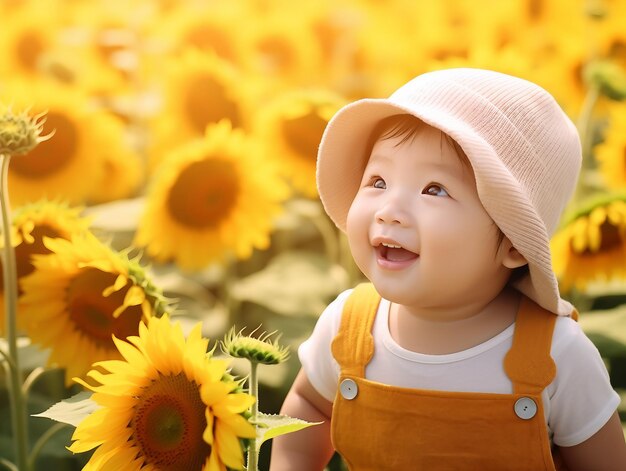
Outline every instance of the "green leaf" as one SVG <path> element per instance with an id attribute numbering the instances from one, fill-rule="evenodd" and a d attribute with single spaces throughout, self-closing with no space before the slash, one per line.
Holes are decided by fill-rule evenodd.
<path id="1" fill-rule="evenodd" d="M 327 260 L 318 253 L 302 251 L 289 251 L 279 254 L 271 260 L 266 268 L 238 281 L 233 284 L 231 293 L 233 297 L 241 301 L 250 301 L 282 315 L 299 316 L 307 315 L 316 316 L 324 309 L 330 300 L 346 287 L 347 281 L 347 274 L 339 266 L 331 266 Z"/>
<path id="2" fill-rule="evenodd" d="M 31 414 L 35 417 L 42 417 L 51 419 L 60 422 L 69 424 L 74 426 L 78 426 L 82 420 L 92 413 L 97 410 L 100 406 L 91 399 L 92 392 L 83 391 L 63 401 L 58 402 L 42 413 L 36 414 Z"/>
<path id="3" fill-rule="evenodd" d="M 267 414 L 259 412 L 257 423 L 257 439 L 256 441 L 257 453 L 262 444 L 266 441 L 279 436 L 298 431 L 312 426 L 320 424 L 324 422 L 317 422 L 313 423 L 283 415 Z"/>
<path id="4" fill-rule="evenodd" d="M 582 329 L 596 346 L 604 358 L 609 358 L 622 357 L 626 356 L 626 305 L 622 305 L 609 310 L 600 310 L 585 312 L 581 313 L 579 321 Z"/>
<path id="5" fill-rule="evenodd" d="M 134 232 L 137 228 L 138 221 L 143 210 L 145 202 L 145 197 L 139 197 L 134 199 L 120 200 L 91 206 L 85 209 L 84 214 L 92 218 L 91 228 L 95 229 L 101 229 L 110 232 Z"/>

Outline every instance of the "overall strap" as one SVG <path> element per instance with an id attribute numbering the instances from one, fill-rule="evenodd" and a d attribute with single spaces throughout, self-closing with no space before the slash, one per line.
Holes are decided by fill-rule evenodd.
<path id="1" fill-rule="evenodd" d="M 556 366 L 550 354 L 552 342 L 552 337 L 557 316 L 541 307 L 528 298 L 523 296 L 516 320 L 512 346 L 504 360 L 504 368 L 513 385 L 513 394 L 521 394 L 538 395 L 545 387 L 551 383 L 556 373 Z"/>
<path id="2" fill-rule="evenodd" d="M 381 298 L 371 283 L 362 283 L 356 287 L 347 299 L 344 305 L 341 322 L 337 336 L 333 340 L 331 347 L 332 354 L 340 366 L 342 374 L 360 377 L 365 377 L 365 367 L 373 356 L 374 350 L 374 344 L 371 332 Z"/>

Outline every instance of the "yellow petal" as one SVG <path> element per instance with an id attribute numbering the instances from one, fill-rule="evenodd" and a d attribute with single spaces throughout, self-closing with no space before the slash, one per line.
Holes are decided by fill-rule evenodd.
<path id="1" fill-rule="evenodd" d="M 215 445 L 221 461 L 228 467 L 239 470 L 243 468 L 243 454 L 241 442 L 237 436 L 226 426 L 218 421 L 216 428 Z"/>
<path id="2" fill-rule="evenodd" d="M 114 292 L 116 292 L 123 288 L 127 284 L 128 280 L 126 276 L 122 274 L 120 274 L 116 279 L 116 280 L 113 285 L 112 285 L 108 287 L 103 290 L 102 295 L 105 297 L 107 297 Z"/>

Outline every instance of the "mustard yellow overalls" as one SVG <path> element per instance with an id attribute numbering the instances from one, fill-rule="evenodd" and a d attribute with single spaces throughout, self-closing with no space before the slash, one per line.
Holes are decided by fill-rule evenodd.
<path id="1" fill-rule="evenodd" d="M 380 299 L 372 285 L 368 283 L 358 286 L 346 301 L 338 334 L 332 342 L 332 353 L 342 369 L 331 421 L 333 445 L 353 471 L 414 470 L 475 470 L 479 471 L 528 470 L 533 471 L 565 469 L 558 456 L 552 457 L 540 392 L 554 379 L 556 367 L 549 353 L 556 316 L 524 297 L 517 316 L 512 346 L 504 360 L 505 370 L 513 385 L 513 394 L 450 392 L 404 388 L 382 384 L 365 379 L 365 368 L 373 355 L 374 345 L 371 330 Z"/>

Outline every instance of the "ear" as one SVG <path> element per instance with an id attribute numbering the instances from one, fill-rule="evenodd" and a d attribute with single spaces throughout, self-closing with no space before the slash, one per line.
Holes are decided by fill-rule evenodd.
<path id="1" fill-rule="evenodd" d="M 502 265 L 508 268 L 513 269 L 526 265 L 528 263 L 524 256 L 515 248 L 507 237 L 504 237 L 500 246 L 499 250 L 502 258 Z"/>

